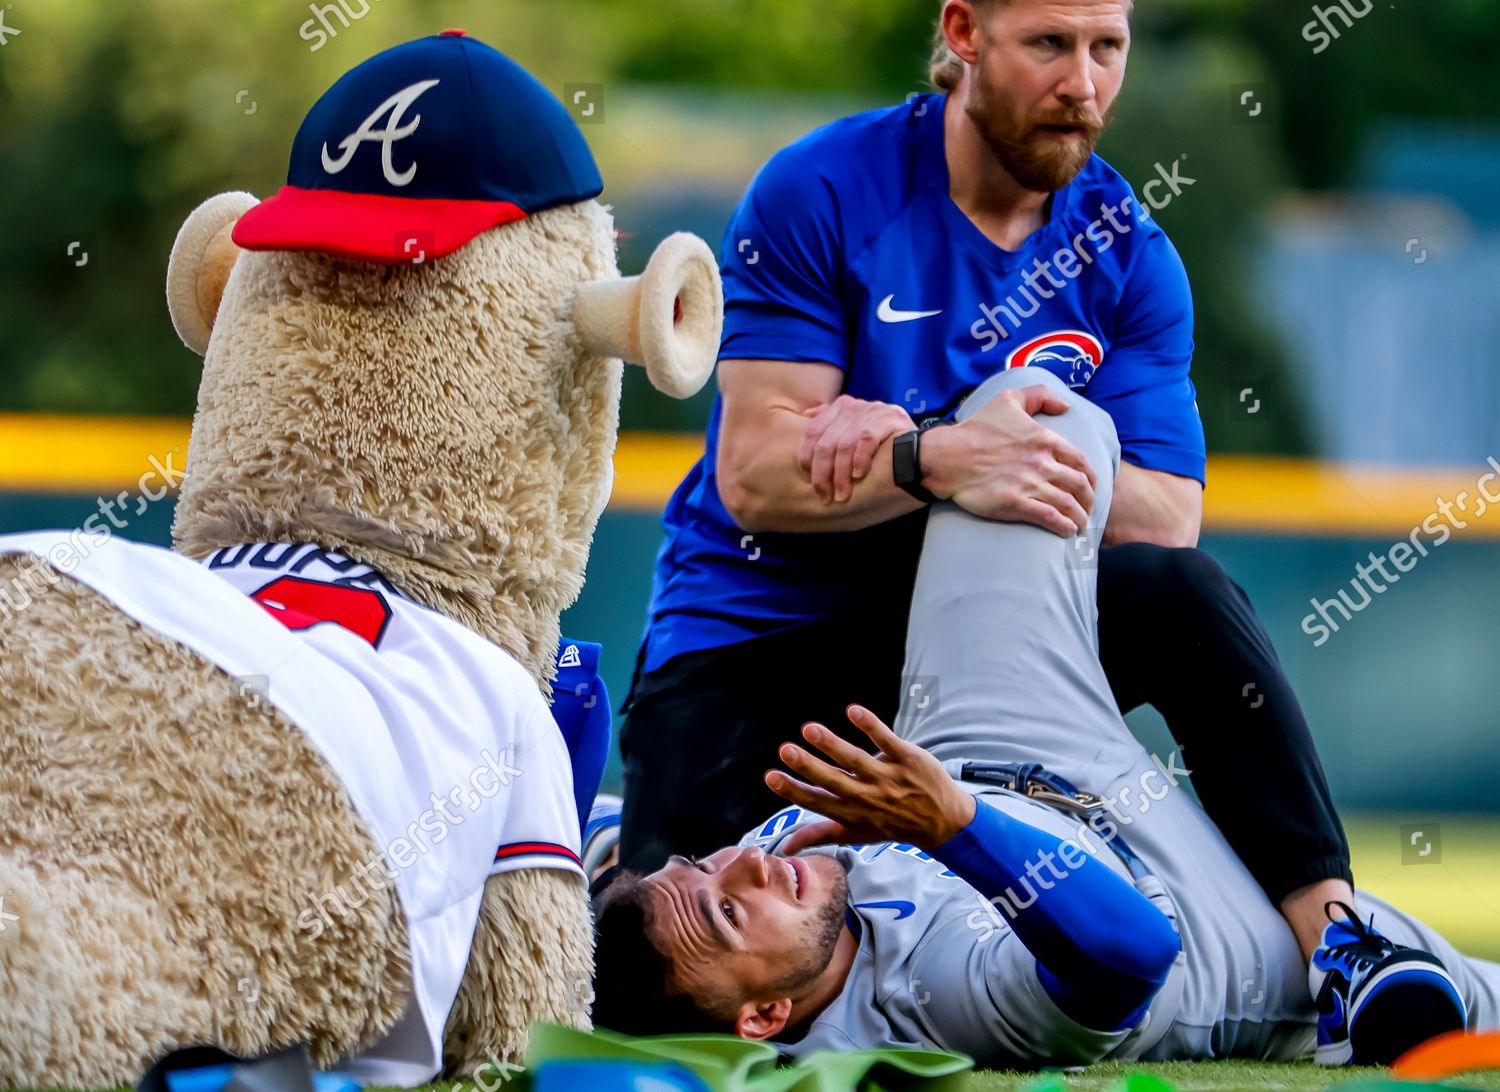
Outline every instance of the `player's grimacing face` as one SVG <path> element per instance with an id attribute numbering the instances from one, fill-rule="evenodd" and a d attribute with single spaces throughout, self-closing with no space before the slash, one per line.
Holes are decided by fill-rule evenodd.
<path id="1" fill-rule="evenodd" d="M 730 847 L 695 861 L 674 856 L 664 868 L 646 878 L 654 897 L 653 940 L 669 957 L 678 987 L 693 995 L 742 1000 L 765 1000 L 778 993 L 791 993 L 827 967 L 842 928 L 848 886 L 842 869 L 834 858 L 819 855 L 790 858 L 771 856 L 754 847 Z"/>
<path id="2" fill-rule="evenodd" d="M 1091 156 L 1117 98 L 1124 78 L 1130 41 L 1128 0 L 1012 0 L 989 8 L 976 8 L 975 63 L 966 112 L 1004 166 L 1026 189 L 1053 193 L 1076 177 Z"/>

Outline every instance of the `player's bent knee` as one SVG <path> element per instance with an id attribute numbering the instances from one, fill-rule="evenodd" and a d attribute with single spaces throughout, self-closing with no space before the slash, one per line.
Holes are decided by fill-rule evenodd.
<path id="1" fill-rule="evenodd" d="M 1039 415 L 1039 419 L 1049 428 L 1075 443 L 1083 444 L 1095 437 L 1109 454 L 1110 460 L 1117 468 L 1119 457 L 1119 443 L 1113 419 L 1108 412 L 1090 402 L 1052 373 L 1043 368 L 1027 367 L 1006 370 L 990 377 L 966 398 L 955 416 L 961 421 L 970 416 L 1000 392 L 1042 386 L 1067 403 L 1069 412 L 1059 415 Z"/>
<path id="2" fill-rule="evenodd" d="M 1078 395 L 1067 387 L 1057 376 L 1043 368 L 1014 368 L 997 373 L 984 381 L 965 399 L 958 414 L 959 419 L 970 415 L 1000 392 L 1008 390 L 1020 390 L 1030 387 L 1043 386 L 1072 405 L 1083 400 Z"/>

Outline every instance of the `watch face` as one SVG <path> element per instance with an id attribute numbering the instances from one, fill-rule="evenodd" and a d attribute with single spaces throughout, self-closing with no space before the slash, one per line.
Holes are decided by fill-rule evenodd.
<path id="1" fill-rule="evenodd" d="M 893 479 L 897 485 L 918 499 L 930 504 L 933 498 L 921 484 L 921 473 L 918 460 L 918 448 L 919 432 L 913 431 L 901 435 L 896 438 L 893 445 Z"/>

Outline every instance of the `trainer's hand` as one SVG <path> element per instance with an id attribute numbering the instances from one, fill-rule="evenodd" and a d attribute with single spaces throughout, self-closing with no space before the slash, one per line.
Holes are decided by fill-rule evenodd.
<path id="1" fill-rule="evenodd" d="M 808 476 L 817 495 L 826 504 L 848 502 L 855 483 L 864 479 L 870 472 L 876 452 L 888 438 L 910 431 L 916 427 L 909 414 L 899 406 L 841 395 L 830 403 L 803 410 L 807 423 L 798 452 L 798 466 Z"/>
<path id="2" fill-rule="evenodd" d="M 994 520 L 1032 523 L 1065 538 L 1086 530 L 1094 501 L 1095 472 L 1080 449 L 1034 419 L 1037 414 L 1059 415 L 1069 410 L 1066 402 L 1044 386 L 1001 392 L 963 422 L 951 427 L 934 429 L 923 435 L 921 452 L 925 485 L 938 496 L 953 501 L 974 515 Z"/>
<path id="3" fill-rule="evenodd" d="M 851 704 L 846 716 L 878 746 L 880 753 L 872 757 L 816 722 L 803 726 L 805 740 L 833 761 L 831 765 L 790 742 L 779 749 L 782 761 L 805 780 L 798 780 L 774 769 L 764 776 L 768 787 L 787 800 L 828 817 L 827 821 L 815 823 L 793 832 L 779 848 L 787 856 L 816 845 L 899 841 L 934 851 L 964 829 L 974 817 L 974 798 L 957 786 L 939 761 L 919 746 L 900 739 L 869 710 Z"/>

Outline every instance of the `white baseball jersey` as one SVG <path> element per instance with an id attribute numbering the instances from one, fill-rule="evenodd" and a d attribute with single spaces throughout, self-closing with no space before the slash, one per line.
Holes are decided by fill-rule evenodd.
<path id="1" fill-rule="evenodd" d="M 369 567 L 313 545 L 254 544 L 223 549 L 202 564 L 160 548 L 73 531 L 0 536 L 0 553 L 32 552 L 103 595 L 146 628 L 192 649 L 240 680 L 249 701 L 267 701 L 300 727 L 341 778 L 357 811 L 369 825 L 385 857 L 335 891 L 316 893 L 297 923 L 320 932 L 345 905 L 360 905 L 382 872 L 392 877 L 409 925 L 414 992 L 405 1015 L 388 1036 L 340 1068 L 364 1083 L 411 1086 L 430 1080 L 441 1068 L 441 1036 L 466 964 L 485 881 L 492 872 L 551 867 L 583 875 L 578 862 L 579 832 L 569 755 L 540 689 L 519 663 L 499 647 L 446 617 L 409 600 Z"/>

